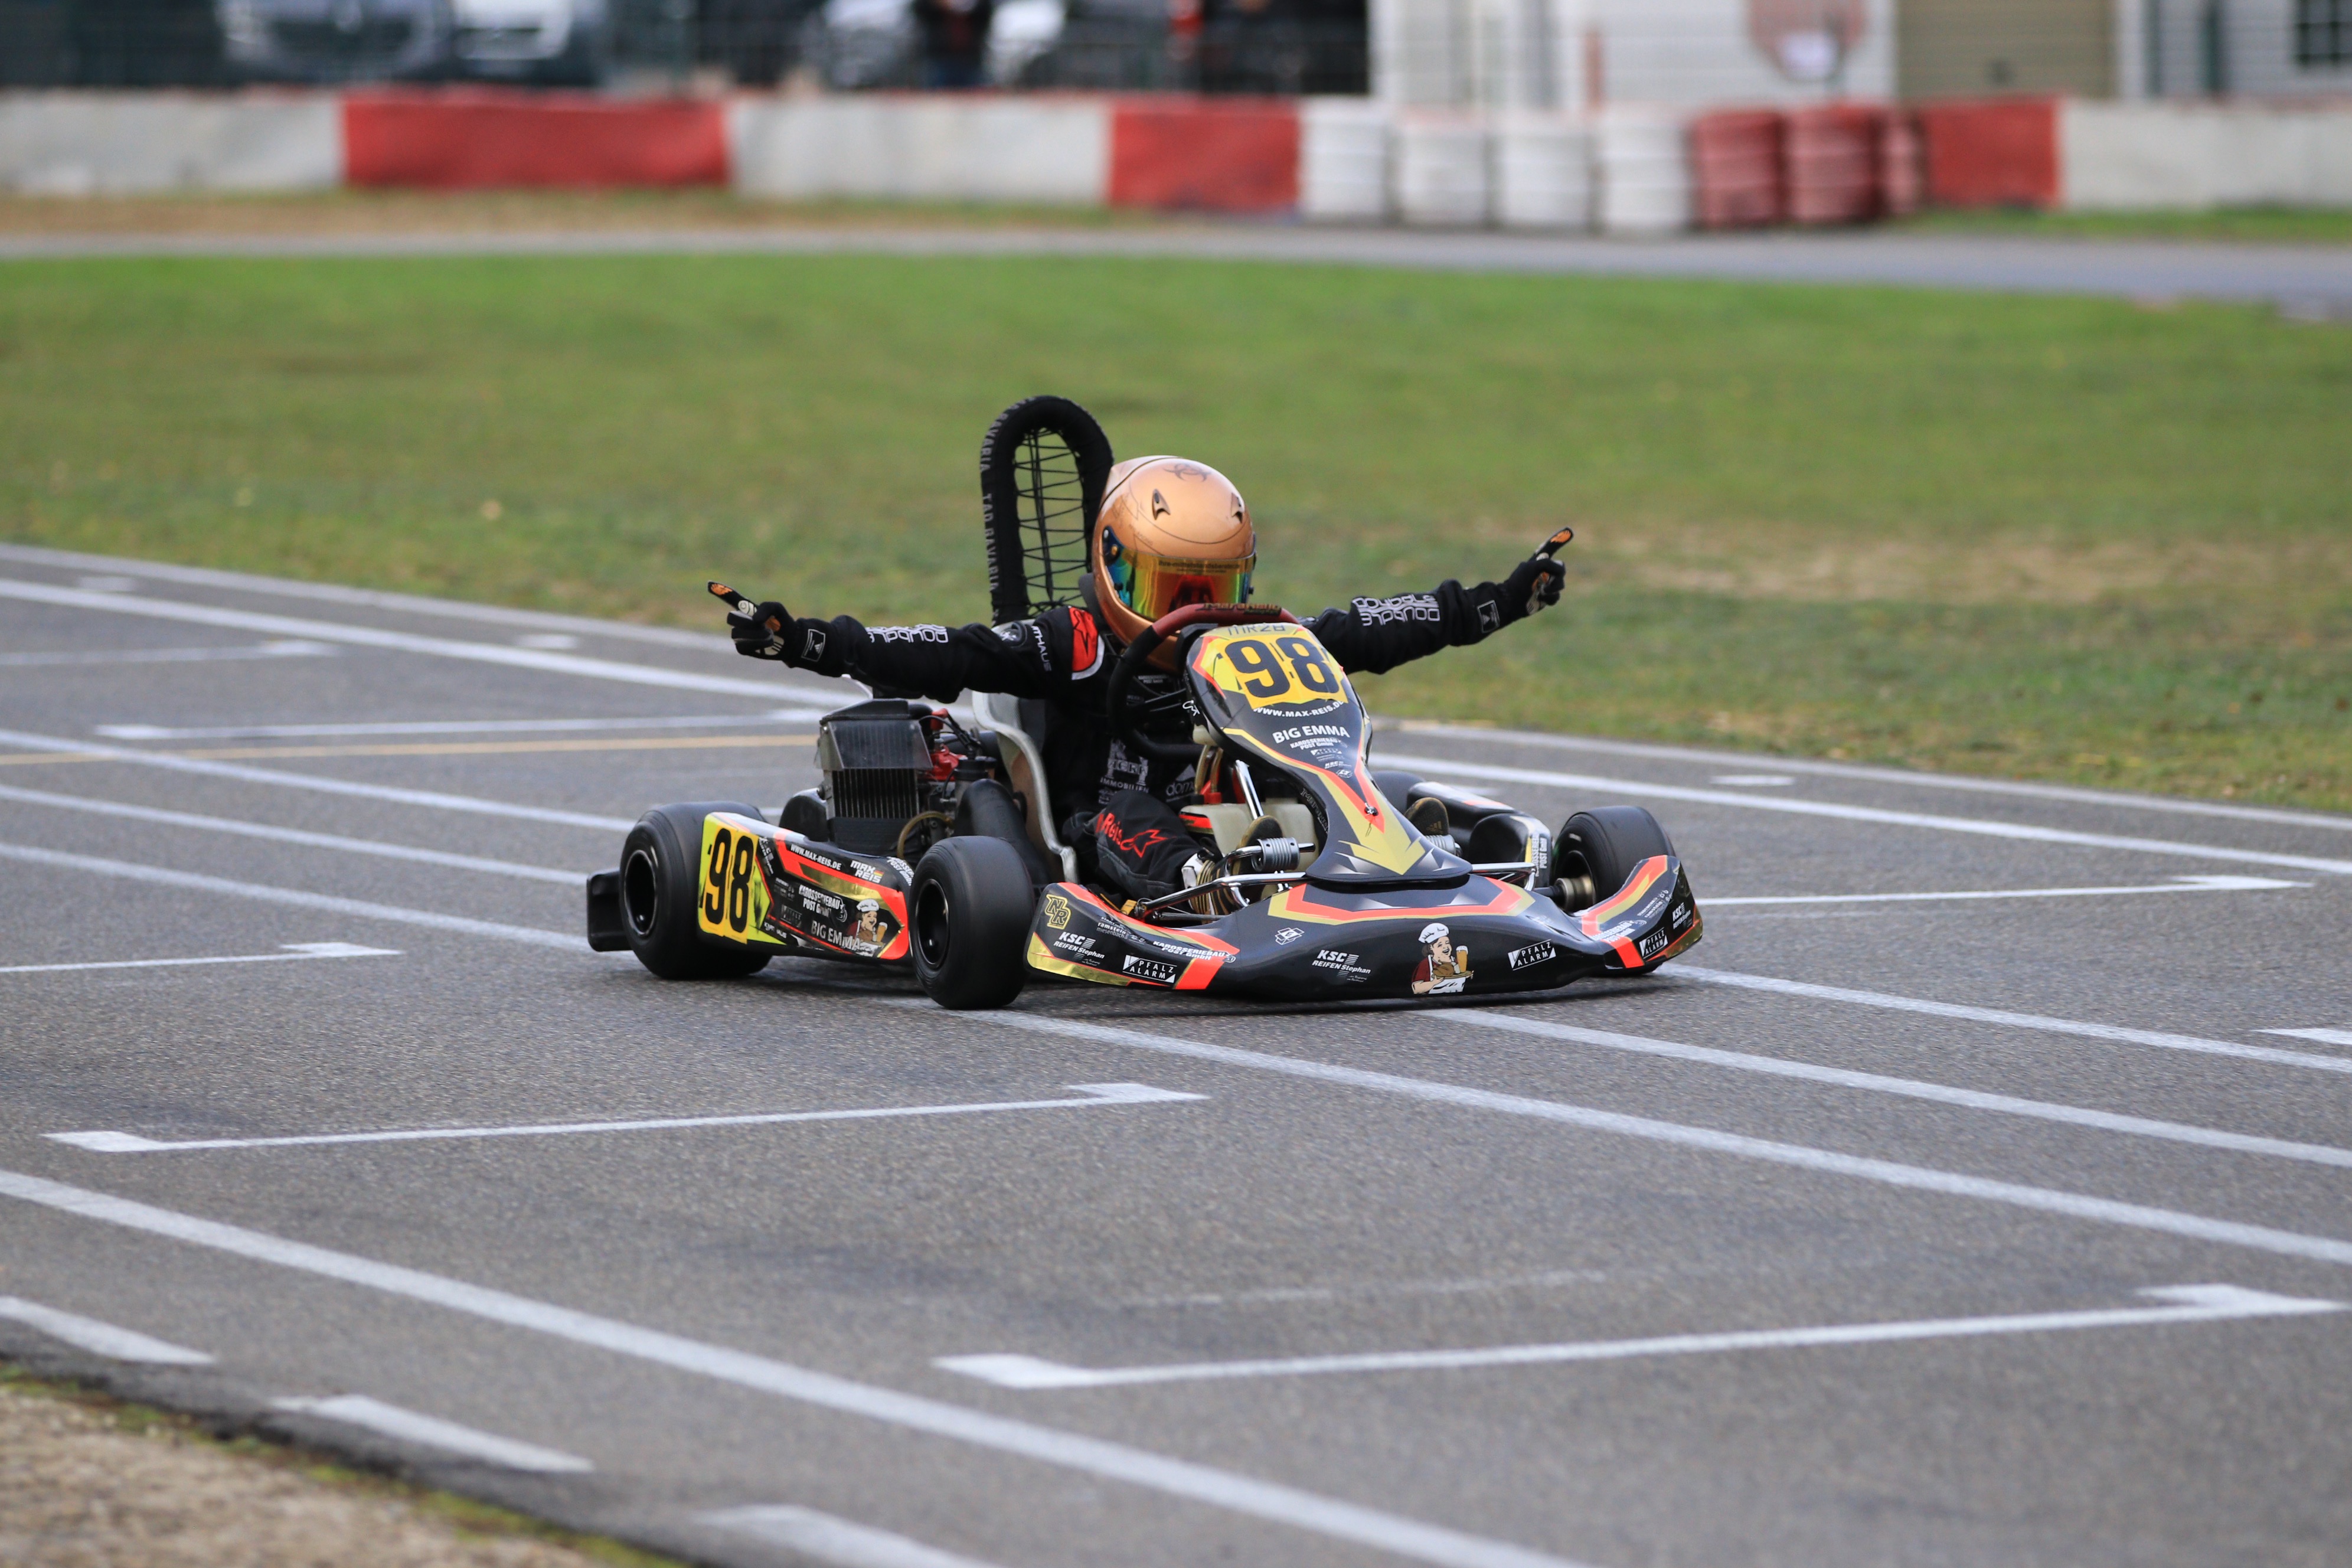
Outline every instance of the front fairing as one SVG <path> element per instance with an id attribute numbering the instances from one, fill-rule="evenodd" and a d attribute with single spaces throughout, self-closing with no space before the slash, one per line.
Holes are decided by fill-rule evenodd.
<path id="1" fill-rule="evenodd" d="M 1565 913 L 1552 900 L 1485 877 L 1466 876 L 1452 888 L 1344 889 L 1301 882 L 1223 919 L 1196 927 L 1163 927 L 1124 914 L 1076 884 L 1057 884 L 1041 900 L 1027 952 L 1033 969 L 1104 984 L 1308 1003 L 1352 1000 L 1427 1000 L 1552 989 L 1586 977 L 1647 973 L 1697 942 L 1703 923 L 1678 858 L 1658 856 L 1643 863 L 1617 893 L 1591 910 Z"/>

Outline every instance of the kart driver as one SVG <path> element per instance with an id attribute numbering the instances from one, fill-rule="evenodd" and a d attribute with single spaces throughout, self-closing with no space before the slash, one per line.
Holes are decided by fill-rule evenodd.
<path id="1" fill-rule="evenodd" d="M 1052 718 L 1039 740 L 1059 837 L 1078 850 L 1086 880 L 1108 882 L 1141 900 L 1191 886 L 1199 869 L 1197 843 L 1175 809 L 1193 794 L 1192 769 L 1129 753 L 1105 712 L 1106 687 L 1121 649 L 1157 618 L 1191 603 L 1247 603 L 1256 558 L 1255 534 L 1242 494 L 1221 473 L 1183 458 L 1133 458 L 1111 469 L 1095 530 L 1092 574 L 1081 584 L 1084 602 L 998 626 L 868 626 L 850 616 L 796 619 L 775 600 L 728 618 L 739 652 L 946 703 L 970 689 L 1046 701 Z M 1504 581 L 1466 588 L 1450 579 L 1432 592 L 1354 601 L 1312 617 L 1307 627 L 1345 669 L 1377 674 L 1448 647 L 1470 645 L 1559 600 L 1565 568 L 1541 553 L 1524 562 Z M 1160 650 L 1129 692 L 1139 708 L 1176 687 L 1172 646 Z M 1190 726 L 1179 718 L 1168 737 L 1180 740 Z"/>

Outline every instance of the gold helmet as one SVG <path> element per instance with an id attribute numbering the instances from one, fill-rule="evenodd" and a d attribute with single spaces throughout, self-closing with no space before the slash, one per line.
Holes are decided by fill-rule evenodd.
<path id="1" fill-rule="evenodd" d="M 1216 470 L 1181 458 L 1160 456 L 1129 460 L 1111 469 L 1095 530 L 1093 561 L 1097 605 L 1118 640 L 1128 643 L 1168 611 L 1193 603 L 1244 603 L 1249 598 L 1255 552 L 1255 532 L 1245 503 L 1236 488 Z"/>

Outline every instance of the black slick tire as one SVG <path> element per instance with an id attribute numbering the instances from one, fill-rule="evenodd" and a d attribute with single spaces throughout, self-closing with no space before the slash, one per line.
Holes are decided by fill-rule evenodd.
<path id="1" fill-rule="evenodd" d="M 1567 901 L 1570 910 L 1587 907 L 1615 893 L 1646 858 L 1675 853 L 1664 829 L 1649 811 L 1636 806 L 1609 806 L 1574 813 L 1563 825 L 1555 841 L 1555 861 L 1560 879 L 1570 887 L 1586 878 L 1592 890 L 1591 898 Z"/>
<path id="2" fill-rule="evenodd" d="M 699 853 L 703 818 L 712 811 L 761 818 L 754 806 L 722 802 L 661 806 L 648 811 L 631 830 L 625 842 L 620 870 L 623 915 L 631 948 L 646 969 L 667 981 L 747 976 L 765 966 L 771 953 L 705 938 L 698 927 L 696 910 L 700 892 Z"/>
<path id="3" fill-rule="evenodd" d="M 916 867 L 908 898 L 912 956 L 919 980 L 932 1001 L 953 1011 L 1006 1006 L 1019 994 L 1029 973 L 1025 952 L 1034 906 L 1027 864 L 1013 846 L 991 837 L 950 837 L 934 846 Z"/>

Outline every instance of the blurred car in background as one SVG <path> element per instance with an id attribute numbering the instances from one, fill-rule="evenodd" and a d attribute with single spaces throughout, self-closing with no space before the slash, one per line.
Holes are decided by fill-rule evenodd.
<path id="1" fill-rule="evenodd" d="M 825 85 L 841 90 L 918 86 L 922 79 L 921 35 L 911 0 L 828 0 L 809 18 L 803 50 Z M 1069 12 L 1064 0 L 999 0 L 988 34 L 984 74 L 990 86 L 1021 86 L 1034 63 L 1049 54 L 1064 36 Z"/>
<path id="2" fill-rule="evenodd" d="M 448 60 L 452 19 L 444 0 L 220 0 L 218 13 L 226 63 L 235 74 L 250 79 L 310 82 L 416 79 L 443 73 Z"/>
<path id="3" fill-rule="evenodd" d="M 611 20 L 604 0 L 451 0 L 454 21 L 452 46 L 453 75 L 490 79 L 535 81 L 553 85 L 593 86 L 604 79 L 610 57 Z"/>
<path id="4" fill-rule="evenodd" d="M 914 86 L 919 74 L 919 34 L 910 0 L 827 0 L 809 19 L 802 51 L 824 84 L 838 90 Z"/>
<path id="5" fill-rule="evenodd" d="M 611 30 L 606 0 L 219 0 L 218 12 L 225 59 L 231 72 L 244 79 L 320 83 L 467 79 L 586 86 L 603 80 L 609 58 Z"/>

